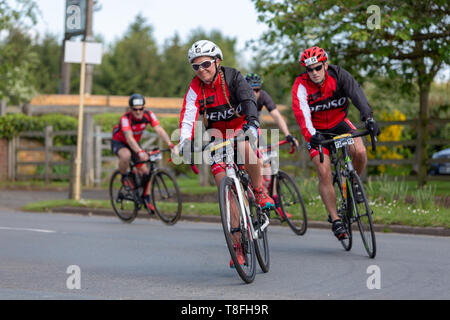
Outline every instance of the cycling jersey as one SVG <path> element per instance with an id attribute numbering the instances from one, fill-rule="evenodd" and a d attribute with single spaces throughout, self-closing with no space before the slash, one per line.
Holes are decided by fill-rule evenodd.
<path id="1" fill-rule="evenodd" d="M 262 90 L 260 90 L 260 94 L 258 99 L 257 100 L 257 104 L 258 118 L 260 115 L 263 107 L 264 105 L 269 112 L 270 112 L 277 108 L 274 102 L 270 96 L 266 91 Z"/>
<path id="2" fill-rule="evenodd" d="M 208 122 L 207 129 L 213 128 L 219 130 L 225 138 L 227 128 L 235 130 L 241 129 L 244 123 L 249 123 L 259 128 L 255 97 L 251 88 L 239 71 L 235 69 L 221 66 L 221 69 L 224 74 L 225 82 L 225 91 L 234 110 L 241 116 L 237 117 L 233 111 L 229 106 L 223 91 L 222 81 L 219 74 L 211 84 L 203 83 L 204 88 L 202 91 L 202 82 L 198 76 L 193 79 L 187 92 L 184 98 L 183 105 L 180 117 L 180 145 L 187 139 L 193 140 L 195 125 L 199 115 L 203 115 L 205 111 Z M 206 107 L 204 102 L 206 100 Z"/>
<path id="3" fill-rule="evenodd" d="M 348 113 L 349 97 L 360 113 L 361 120 L 363 121 L 372 116 L 372 110 L 362 89 L 353 77 L 348 72 L 336 65 L 328 65 L 328 69 L 325 74 L 325 78 L 324 83 L 320 86 L 313 83 L 306 72 L 297 77 L 292 88 L 292 96 L 293 102 L 292 106 L 296 119 L 307 142 L 309 142 L 312 135 L 316 134 L 316 130 L 324 130 L 333 128 L 346 119 Z"/>
<path id="4" fill-rule="evenodd" d="M 149 110 L 145 110 L 142 119 L 139 120 L 134 117 L 131 111 L 124 114 L 120 119 L 119 124 L 115 125 L 113 129 L 113 135 L 112 140 L 119 141 L 127 144 L 126 137 L 125 139 L 124 131 L 132 131 L 134 138 L 138 144 L 142 135 L 148 123 L 154 128 L 160 124 L 156 116 Z"/>

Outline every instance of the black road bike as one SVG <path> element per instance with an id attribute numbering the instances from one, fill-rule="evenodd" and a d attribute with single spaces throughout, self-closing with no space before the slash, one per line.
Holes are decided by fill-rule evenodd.
<path id="1" fill-rule="evenodd" d="M 340 241 L 346 251 L 351 250 L 353 238 L 352 229 L 352 224 L 356 221 L 362 238 L 363 244 L 370 258 L 374 258 L 376 254 L 376 241 L 372 218 L 373 211 L 371 210 L 367 196 L 362 182 L 353 165 L 349 150 L 349 146 L 354 144 L 354 138 L 365 136 L 370 134 L 366 129 L 365 131 L 352 134 L 344 134 L 335 136 L 330 139 L 322 141 L 319 147 L 320 162 L 323 162 L 323 150 L 322 146 L 326 147 L 330 152 L 330 160 L 333 171 L 332 175 L 337 201 L 337 209 L 339 217 L 341 218 L 346 229 L 348 238 Z M 371 134 L 372 151 L 376 149 L 376 138 Z"/>
<path id="2" fill-rule="evenodd" d="M 303 198 L 293 178 L 283 171 L 278 168 L 278 153 L 274 145 L 271 145 L 261 151 L 263 163 L 270 163 L 272 173 L 267 190 L 269 195 L 273 198 L 276 193 L 280 203 L 282 214 L 281 216 L 277 211 L 278 216 L 283 223 L 285 221 L 296 235 L 304 235 L 307 229 L 307 212 Z M 282 140 L 277 145 L 279 146 L 290 143 L 286 140 Z M 295 146 L 292 146 L 290 153 L 295 152 Z"/>
<path id="3" fill-rule="evenodd" d="M 173 225 L 178 221 L 181 215 L 182 207 L 182 197 L 177 182 L 170 172 L 163 168 L 158 168 L 156 161 L 162 159 L 162 152 L 170 152 L 170 149 L 162 149 L 156 148 L 148 153 L 149 157 L 148 161 L 130 162 L 130 169 L 128 174 L 130 185 L 126 186 L 122 183 L 122 175 L 118 169 L 112 174 L 109 187 L 110 201 L 115 213 L 123 222 L 130 223 L 135 219 L 140 209 L 145 208 L 150 215 L 154 215 L 156 213 L 163 222 L 168 225 Z M 137 167 L 141 164 L 147 164 L 150 174 L 142 176 L 137 172 Z M 145 201 L 146 190 L 149 190 L 150 202 Z"/>

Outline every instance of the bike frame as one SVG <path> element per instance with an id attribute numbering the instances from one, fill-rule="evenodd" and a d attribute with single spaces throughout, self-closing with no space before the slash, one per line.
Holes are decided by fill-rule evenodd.
<path id="1" fill-rule="evenodd" d="M 250 212 L 250 208 L 248 200 L 243 196 L 245 191 L 237 174 L 237 170 L 239 170 L 234 160 L 235 156 L 233 153 L 233 157 L 226 157 L 225 168 L 226 177 L 230 178 L 233 180 L 237 193 L 239 204 L 241 211 L 245 216 L 239 218 L 243 219 L 244 227 L 248 230 L 250 230 L 251 236 L 251 240 L 259 239 L 259 236 L 252 223 L 248 223 L 248 221 L 251 221 Z M 264 224 L 260 227 L 260 231 L 264 231 L 269 224 L 269 220 L 266 214 L 262 210 L 259 214 L 264 214 L 266 219 Z M 227 213 L 227 221 L 231 222 L 230 217 L 231 213 L 228 205 L 226 215 Z M 228 229 L 231 230 L 231 225 L 228 225 Z M 234 153 L 234 146 L 233 151 Z"/>

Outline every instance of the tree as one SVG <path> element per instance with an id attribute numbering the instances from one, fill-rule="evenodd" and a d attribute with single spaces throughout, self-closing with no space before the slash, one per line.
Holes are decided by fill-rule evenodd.
<path id="1" fill-rule="evenodd" d="M 158 78 L 157 70 L 160 60 L 158 55 L 156 42 L 152 35 L 152 28 L 141 14 L 138 14 L 135 19 L 129 27 L 123 38 L 117 41 L 109 48 L 109 52 L 103 56 L 102 63 L 99 67 L 95 69 L 95 79 L 93 91 L 96 94 L 130 95 L 134 92 L 138 92 L 144 95 L 159 95 L 154 85 Z"/>
<path id="2" fill-rule="evenodd" d="M 159 96 L 170 97 L 183 97 L 187 90 L 191 79 L 193 78 L 193 73 L 187 59 L 187 54 L 189 46 L 190 45 L 182 43 L 178 34 L 175 34 L 172 38 L 166 41 L 161 56 L 161 62 L 158 66 L 158 72 L 159 78 L 155 85 L 158 88 Z"/>
<path id="3" fill-rule="evenodd" d="M 402 90 L 417 90 L 419 97 L 419 115 L 420 123 L 418 131 L 419 149 L 417 151 L 419 168 L 419 187 L 425 183 L 426 173 L 426 151 L 427 127 L 429 119 L 429 98 L 430 86 L 437 72 L 445 65 L 450 65 L 450 47 L 449 43 L 450 33 L 449 20 L 450 4 L 447 0 L 416 1 L 411 0 L 401 1 L 381 0 L 374 6 L 372 1 L 341 0 L 311 1 L 301 1 L 287 0 L 276 2 L 264 0 L 253 0 L 259 15 L 259 19 L 269 25 L 270 29 L 261 39 L 267 46 L 266 52 L 276 54 L 268 55 L 267 59 L 275 59 L 292 63 L 293 58 L 297 59 L 302 50 L 313 45 L 319 45 L 328 51 L 331 61 L 341 65 L 354 75 L 360 81 L 367 77 L 379 75 L 386 75 L 391 78 L 403 78 Z"/>
<path id="4" fill-rule="evenodd" d="M 0 96 L 0 100 L 4 100 L 8 103 L 17 104 L 29 100 L 35 92 L 35 89 L 32 85 L 32 69 L 37 60 L 37 56 L 31 49 L 31 41 L 30 37 L 26 35 L 26 31 L 36 23 L 36 17 L 38 10 L 34 1 L 30 0 L 16 0 L 11 6 L 11 1 L 0 0 Z"/>
<path id="5" fill-rule="evenodd" d="M 37 54 L 37 63 L 33 68 L 34 81 L 33 79 L 34 86 L 39 93 L 44 94 L 54 94 L 58 92 L 58 87 L 60 63 L 61 46 L 56 35 L 46 33 L 42 39 L 38 39 L 32 46 L 32 50 Z"/>

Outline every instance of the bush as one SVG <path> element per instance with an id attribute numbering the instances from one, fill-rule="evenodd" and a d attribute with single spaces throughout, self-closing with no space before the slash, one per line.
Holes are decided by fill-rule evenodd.
<path id="1" fill-rule="evenodd" d="M 68 130 L 76 130 L 78 121 L 75 117 L 58 114 L 49 114 L 41 116 L 27 116 L 18 112 L 17 114 L 10 114 L 0 117 L 0 138 L 5 138 L 9 140 L 18 135 L 19 133 L 27 131 L 44 131 L 45 127 L 49 125 L 53 126 L 53 131 Z M 54 143 L 56 145 L 72 145 L 76 144 L 76 136 L 72 137 L 59 137 L 55 138 Z"/>

